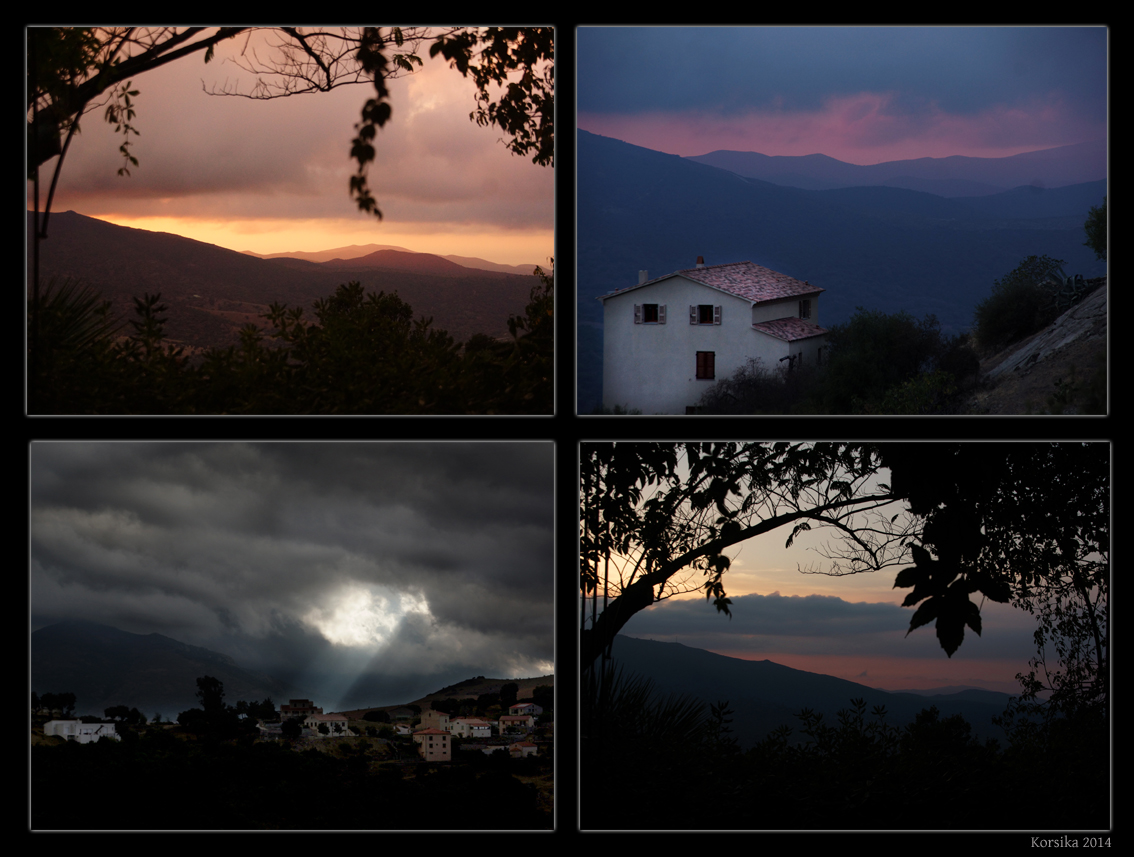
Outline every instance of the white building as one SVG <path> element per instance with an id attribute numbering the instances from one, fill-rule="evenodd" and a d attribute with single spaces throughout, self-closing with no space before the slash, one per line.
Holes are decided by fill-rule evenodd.
<path id="1" fill-rule="evenodd" d="M 84 723 L 79 720 L 50 720 L 44 726 L 44 736 L 56 735 L 81 744 L 91 743 L 103 738 L 115 740 L 120 740 L 114 723 Z"/>
<path id="2" fill-rule="evenodd" d="M 706 266 L 699 256 L 697 267 L 650 280 L 646 271 L 639 272 L 639 284 L 600 297 L 604 307 L 603 404 L 608 408 L 620 406 L 647 414 L 691 414 L 704 391 L 757 357 L 768 370 L 822 363 L 827 331 L 818 326 L 818 296 L 825 290 L 749 262 Z"/>
<path id="3" fill-rule="evenodd" d="M 318 713 L 308 715 L 304 721 L 304 725 L 318 731 L 319 725 L 326 725 L 328 729 L 328 735 L 333 736 L 344 736 L 348 734 L 348 719 L 345 715 L 327 714 Z"/>
<path id="4" fill-rule="evenodd" d="M 476 738 L 491 737 L 491 724 L 486 721 L 474 718 L 458 717 L 450 721 L 449 730 L 452 734 L 461 737 L 472 737 Z"/>

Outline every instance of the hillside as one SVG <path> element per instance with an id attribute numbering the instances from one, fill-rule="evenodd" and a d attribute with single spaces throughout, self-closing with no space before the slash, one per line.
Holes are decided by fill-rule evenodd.
<path id="1" fill-rule="evenodd" d="M 619 635 L 613 647 L 613 662 L 629 672 L 652 680 L 660 694 L 689 694 L 709 704 L 727 700 L 734 713 L 732 729 L 742 747 L 751 747 L 782 724 L 794 729 L 798 739 L 799 721 L 795 714 L 806 708 L 823 713 L 825 722 L 836 722 L 838 710 L 849 708 L 852 699 L 864 699 L 868 713 L 875 706 L 885 706 L 890 724 L 901 727 L 913 721 L 920 710 L 934 704 L 944 717 L 960 714 L 973 725 L 974 731 L 986 737 L 1002 736 L 1002 732 L 991 723 L 993 717 L 1002 713 L 1010 696 L 985 690 L 927 696 L 920 694 L 884 691 L 839 678 L 790 668 L 768 660 L 751 661 L 732 658 L 678 644 L 645 640 Z"/>
<path id="2" fill-rule="evenodd" d="M 538 278 L 465 267 L 436 256 L 385 249 L 371 253 L 366 261 L 319 262 L 293 258 L 260 258 L 172 234 L 122 227 L 69 211 L 51 215 L 49 238 L 40 244 L 42 284 L 71 277 L 99 291 L 112 305 L 113 312 L 127 320 L 134 318 L 134 298 L 159 292 L 168 310 L 166 331 L 171 342 L 196 349 L 237 344 L 239 328 L 248 323 L 266 326 L 261 316 L 275 302 L 308 308 L 307 318 L 314 321 L 310 308 L 314 301 L 331 296 L 340 284 L 357 279 L 367 291 L 396 293 L 420 316 L 433 317 L 433 327 L 446 330 L 460 342 L 479 332 L 493 337 L 508 336 L 507 318 L 523 312 Z M 28 213 L 28 259 L 32 254 L 32 213 Z"/>
<path id="3" fill-rule="evenodd" d="M 1104 278 L 1101 286 L 1047 328 L 997 353 L 986 356 L 981 362 L 981 383 L 968 400 L 967 413 L 979 415 L 1008 415 L 1053 413 L 1076 414 L 1106 414 L 1108 349 L 1107 324 L 1108 289 Z"/>
<path id="4" fill-rule="evenodd" d="M 898 187 L 859 187 L 810 191 L 743 176 L 720 168 L 581 131 L 578 135 L 578 409 L 587 414 L 601 398 L 603 317 L 600 296 L 638 282 L 638 271 L 647 269 L 651 278 L 692 266 L 699 255 L 710 265 L 747 260 L 825 289 L 817 323 L 824 327 L 848 321 L 858 307 L 890 314 L 904 311 L 918 319 L 933 313 L 947 335 L 970 329 L 976 304 L 990 294 L 994 282 L 1017 267 L 1025 257 L 1046 255 L 1066 261 L 1063 269 L 1089 277 L 1105 275 L 1106 267 L 1084 243 L 1083 226 L 1091 206 L 1100 204 L 1105 193 L 1105 180 L 1058 188 L 1026 187 L 988 196 L 951 198 Z"/>
<path id="5" fill-rule="evenodd" d="M 280 700 L 304 694 L 270 677 L 242 670 L 229 656 L 154 633 L 145 635 L 126 632 L 110 626 L 77 620 L 58 623 L 37 630 L 31 634 L 31 689 L 37 693 L 75 693 L 77 714 L 102 715 L 107 706 L 124 705 L 137 708 L 151 718 L 157 711 L 167 718 L 175 718 L 179 712 L 200 705 L 195 695 L 197 678 L 208 674 L 224 684 L 226 701 Z"/>
<path id="6" fill-rule="evenodd" d="M 416 705 L 427 711 L 432 701 L 450 698 L 463 699 L 474 699 L 483 694 L 498 693 L 504 683 L 513 682 L 519 686 L 517 698 L 521 700 L 530 699 L 535 688 L 541 685 L 554 685 L 554 675 L 540 677 L 516 679 L 484 678 L 469 679 L 441 689 L 417 699 L 393 705 L 386 705 L 354 709 L 340 713 L 359 720 L 366 712 L 378 709 L 386 711 L 403 706 Z"/>

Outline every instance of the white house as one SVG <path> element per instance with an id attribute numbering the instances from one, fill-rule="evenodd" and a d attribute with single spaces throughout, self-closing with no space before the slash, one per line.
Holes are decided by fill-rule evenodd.
<path id="1" fill-rule="evenodd" d="M 508 749 L 511 757 L 516 758 L 526 757 L 537 753 L 538 749 L 537 745 L 531 742 L 517 742 L 509 745 Z"/>
<path id="2" fill-rule="evenodd" d="M 81 744 L 92 743 L 102 738 L 120 740 L 114 723 L 84 723 L 79 720 L 50 720 L 44 726 L 44 736 L 56 735 Z"/>
<path id="3" fill-rule="evenodd" d="M 750 262 L 706 266 L 699 256 L 696 267 L 652 279 L 642 270 L 638 284 L 600 297 L 604 307 L 604 346 L 603 401 L 606 407 L 622 406 L 649 414 L 692 414 L 700 397 L 717 380 L 727 377 L 756 357 L 769 369 L 822 363 L 827 331 L 818 325 L 818 297 L 825 290 Z"/>
<path id="4" fill-rule="evenodd" d="M 542 707 L 530 702 L 517 702 L 509 707 L 509 714 L 514 715 L 530 714 L 537 715 L 544 713 Z"/>
<path id="5" fill-rule="evenodd" d="M 450 721 L 450 730 L 452 734 L 461 737 L 471 737 L 475 738 L 486 737 L 491 737 L 491 723 L 480 719 L 463 717 L 458 717 Z"/>
<path id="6" fill-rule="evenodd" d="M 328 728 L 328 735 L 332 736 L 348 734 L 348 719 L 345 715 L 316 713 L 308 715 L 304 721 L 304 725 L 318 731 L 319 725 L 326 725 Z"/>

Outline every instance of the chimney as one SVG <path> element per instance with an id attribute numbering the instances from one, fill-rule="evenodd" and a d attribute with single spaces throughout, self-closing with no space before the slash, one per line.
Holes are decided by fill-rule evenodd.
<path id="1" fill-rule="evenodd" d="M 705 267 L 704 259 L 702 255 L 697 257 L 696 267 L 701 268 Z"/>
<path id="2" fill-rule="evenodd" d="M 639 278 L 638 283 L 640 284 L 644 283 L 649 279 L 647 270 L 639 270 Z"/>

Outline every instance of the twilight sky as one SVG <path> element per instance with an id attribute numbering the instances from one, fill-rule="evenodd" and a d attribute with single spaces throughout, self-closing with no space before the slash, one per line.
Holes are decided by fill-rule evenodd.
<path id="1" fill-rule="evenodd" d="M 941 648 L 932 623 L 906 635 L 915 609 L 900 606 L 910 590 L 893 588 L 899 567 L 876 572 L 834 577 L 819 573 L 833 568 L 821 551 L 839 543 L 832 529 L 799 533 L 790 549 L 784 545 L 793 528 L 786 526 L 727 550 L 732 563 L 724 578 L 732 618 L 718 612 L 702 591 L 676 596 L 635 614 L 621 632 L 627 636 L 681 644 L 747 660 L 768 660 L 794 668 L 829 675 L 887 690 L 909 690 L 966 684 L 1009 693 L 1019 693 L 1018 673 L 1027 671 L 1029 658 L 1035 656 L 1035 618 L 1015 607 L 985 601 L 982 607 L 982 636 L 966 629 L 964 641 L 950 659 Z M 907 508 L 897 502 L 884 510 L 887 518 Z M 703 580 L 697 572 L 691 578 L 694 587 Z"/>
<path id="2" fill-rule="evenodd" d="M 756 151 L 766 155 L 824 154 L 846 162 L 864 165 L 909 158 L 953 156 L 996 157 L 1107 138 L 1108 34 L 1106 27 L 873 27 L 585 28 L 578 29 L 578 126 L 585 130 L 669 154 L 695 156 L 718 150 Z"/>
<path id="3" fill-rule="evenodd" d="M 370 83 L 267 101 L 209 95 L 203 88 L 237 87 L 247 93 L 256 81 L 231 61 L 246 46 L 244 35 L 217 45 L 215 58 L 206 66 L 202 51 L 134 78 L 137 137 L 131 137 L 131 152 L 140 161 L 128 177 L 119 177 L 121 138 L 98 110 L 86 114 L 66 156 L 52 211 L 71 210 L 121 225 L 178 234 L 231 249 L 261 253 L 320 250 L 367 243 L 395 245 L 420 252 L 474 256 L 505 264 L 547 264 L 554 251 L 554 171 L 506 151 L 499 128 L 478 126 L 468 118 L 475 105 L 475 87 L 441 58 L 429 59 L 427 42 L 419 52 L 425 66 L 414 74 L 390 82 L 392 118 L 375 138 L 376 158 L 369 169 L 369 182 L 384 219 L 360 213 L 349 194 L 349 179 L 357 165 L 348 157 L 362 106 L 374 91 Z M 248 48 L 270 57 L 269 33 L 257 32 Z M 57 159 L 41 167 L 41 207 Z M 33 208 L 29 181 L 28 208 Z"/>
<path id="4" fill-rule="evenodd" d="M 469 677 L 525 678 L 553 673 L 553 445 L 549 442 L 468 443 L 336 442 L 36 442 L 31 445 L 31 630 L 65 619 L 85 619 L 141 634 L 154 632 L 231 655 L 242 668 L 287 677 L 316 695 L 327 711 L 347 702 L 376 705 L 407 701 Z"/>

